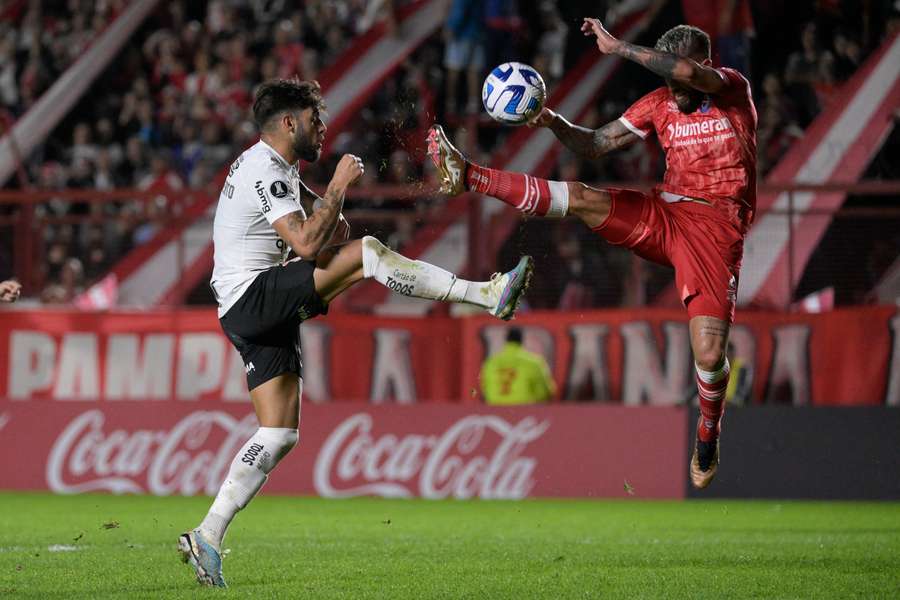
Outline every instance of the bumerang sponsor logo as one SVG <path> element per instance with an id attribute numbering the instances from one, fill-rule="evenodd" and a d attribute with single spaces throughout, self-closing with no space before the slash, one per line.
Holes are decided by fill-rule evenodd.
<path id="1" fill-rule="evenodd" d="M 317 493 L 325 497 L 344 497 L 362 495 L 375 495 L 387 497 L 420 497 L 434 499 L 453 498 L 518 499 L 527 497 L 533 486 L 537 460 L 527 455 L 527 446 L 547 432 L 549 422 L 527 417 L 513 423 L 495 415 L 472 415 L 459 419 L 440 434 L 375 435 L 372 415 L 359 413 L 348 418 L 335 428 L 320 450 L 314 467 L 314 484 Z"/>

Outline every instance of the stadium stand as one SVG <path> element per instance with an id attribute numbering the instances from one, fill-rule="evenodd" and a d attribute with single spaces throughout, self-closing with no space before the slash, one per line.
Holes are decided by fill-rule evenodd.
<path id="1" fill-rule="evenodd" d="M 291 74 L 328 81 L 329 65 L 341 66 L 342 51 L 361 40 L 381 20 L 386 37 L 405 35 L 398 16 L 418 2 L 305 2 L 300 9 L 281 2 L 210 1 L 159 6 L 140 29 L 135 43 L 118 57 L 89 98 L 84 100 L 24 164 L 30 188 L 44 191 L 136 189 L 144 191 L 109 202 L 76 202 L 59 199 L 38 203 L 36 215 L 62 218 L 62 222 L 44 228 L 37 288 L 27 292 L 51 302 L 66 299 L 98 281 L 132 249 L 146 245 L 175 218 L 183 218 L 197 191 L 215 198 L 215 176 L 226 161 L 255 137 L 246 111 L 255 85 L 263 79 Z M 417 43 L 401 65 L 356 107 L 352 119 L 331 131 L 327 157 L 304 170 L 308 182 L 325 183 L 339 154 L 347 151 L 367 158 L 366 193 L 353 195 L 347 205 L 357 234 L 373 233 L 416 255 L 443 239 L 436 231 L 459 231 L 444 224 L 471 222 L 468 200 L 447 204 L 428 195 L 433 174 L 422 162 L 422 133 L 435 118 L 456 126 L 458 138 L 473 156 L 485 157 L 501 148 L 524 148 L 522 162 L 509 161 L 511 168 L 540 170 L 552 178 L 610 182 L 653 182 L 662 170 L 662 156 L 654 142 L 636 146 L 599 163 L 580 160 L 539 135 L 532 144 L 521 131 L 502 131 L 468 108 L 465 76 L 452 83 L 444 66 L 447 31 L 437 32 Z M 760 115 L 759 143 L 761 175 L 771 170 L 802 137 L 805 129 L 899 21 L 886 2 L 869 3 L 862 13 L 841 12 L 841 3 L 820 3 L 805 8 L 750 2 L 755 30 L 781 42 L 750 47 L 748 62 Z M 477 264 L 458 252 L 438 262 L 484 275 L 524 247 L 537 248 L 538 274 L 529 298 L 534 307 L 584 307 L 646 304 L 659 296 L 671 280 L 668 273 L 594 241 L 588 233 L 563 222 L 548 236 L 544 225 L 518 221 L 485 204 L 483 217 L 491 225 L 484 238 L 468 241 L 449 237 L 449 250 L 481 248 L 488 257 Z M 548 77 L 553 102 L 565 100 L 565 74 L 578 73 L 590 48 L 569 31 L 585 9 L 577 3 L 540 3 L 484 15 L 484 45 L 489 66 L 508 56 L 526 57 Z M 609 65 L 601 87 L 596 87 L 568 112 L 586 126 L 595 126 L 616 118 L 631 101 L 655 83 L 636 67 Z M 638 42 L 647 43 L 685 16 L 683 3 L 620 2 L 606 20 L 618 27 L 634 27 Z M 113 1 L 97 9 L 84 2 L 69 21 L 47 8 L 43 18 L 67 38 L 98 28 L 123 6 Z M 26 73 L 31 55 L 5 50 L 0 87 L 3 99 L 12 98 L 9 73 Z M 23 10 L 2 47 L 20 47 L 36 17 Z M 163 299 L 210 303 L 200 271 L 193 286 Z M 385 299 L 364 285 L 347 303 L 356 309 Z M 774 24 L 806 25 L 799 40 L 773 37 Z M 67 261 L 66 277 L 75 283 L 67 296 L 58 294 Z M 11 247 L 2 247 L 2 262 L 11 270 Z M 11 115 L 21 114 L 21 101 L 7 105 Z M 455 84 L 458 99 L 440 101 Z M 400 306 L 384 306 L 379 310 L 404 312 L 401 299 Z M 648 13 L 628 11 L 634 5 L 651 8 Z M 398 195 L 395 185 L 410 186 L 410 192 Z M 437 3 L 446 10 L 460 2 Z M 66 65 L 53 59 L 55 73 Z M 86 215 L 96 222 L 73 222 Z"/>

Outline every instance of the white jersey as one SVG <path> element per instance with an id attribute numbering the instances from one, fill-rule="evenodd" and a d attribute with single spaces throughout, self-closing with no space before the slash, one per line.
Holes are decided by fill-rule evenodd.
<path id="1" fill-rule="evenodd" d="M 288 213 L 299 211 L 307 218 L 299 201 L 300 178 L 296 166 L 289 165 L 270 145 L 260 141 L 238 157 L 231 166 L 218 201 L 213 227 L 214 265 L 211 283 L 218 303 L 218 314 L 221 318 L 243 294 L 260 272 L 284 263 L 291 247 L 278 236 L 271 224 Z"/>

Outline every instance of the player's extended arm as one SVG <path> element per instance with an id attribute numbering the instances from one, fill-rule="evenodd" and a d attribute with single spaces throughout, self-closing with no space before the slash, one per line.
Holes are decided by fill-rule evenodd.
<path id="1" fill-rule="evenodd" d="M 557 113 L 545 108 L 535 123 L 549 127 L 560 141 L 570 150 L 576 154 L 586 158 L 597 159 L 610 152 L 632 144 L 640 138 L 618 120 L 613 121 L 595 130 L 586 128 L 573 124 Z"/>
<path id="2" fill-rule="evenodd" d="M 560 115 L 556 117 L 550 127 L 559 140 L 569 149 L 580 156 L 595 159 L 599 158 L 610 152 L 628 146 L 641 138 L 630 130 L 619 120 L 613 121 L 597 129 L 593 130 L 578 126 L 570 123 Z"/>
<path id="3" fill-rule="evenodd" d="M 312 215 L 323 206 L 324 200 L 301 180 L 299 183 L 299 190 L 300 200 L 303 207 L 307 214 Z M 339 213 L 337 222 L 332 236 L 325 246 L 328 247 L 341 244 L 349 239 L 350 231 L 350 227 L 348 222 L 341 212 Z"/>
<path id="4" fill-rule="evenodd" d="M 281 238 L 287 242 L 298 256 L 307 260 L 315 259 L 319 253 L 328 243 L 331 238 L 339 219 L 347 188 L 363 174 L 363 163 L 358 157 L 347 154 L 340 161 L 322 199 L 322 204 L 308 219 L 304 219 L 301 211 L 291 212 L 273 222 L 273 227 Z"/>
<path id="5" fill-rule="evenodd" d="M 699 63 L 689 58 L 681 57 L 668 53 L 618 40 L 606 31 L 599 19 L 585 18 L 582 29 L 586 36 L 594 35 L 599 50 L 605 54 L 613 54 L 640 64 L 661 77 L 677 81 L 704 93 L 715 94 L 721 91 L 726 85 L 726 81 L 716 69 Z"/>

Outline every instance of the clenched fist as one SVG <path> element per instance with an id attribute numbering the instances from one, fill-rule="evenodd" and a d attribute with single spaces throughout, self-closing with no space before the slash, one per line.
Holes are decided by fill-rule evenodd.
<path id="1" fill-rule="evenodd" d="M 352 154 L 344 154 L 340 160 L 336 168 L 332 179 L 332 183 L 340 188 L 345 189 L 357 181 L 364 174 L 364 167 L 362 159 Z"/>
<path id="2" fill-rule="evenodd" d="M 0 282 L 0 301 L 7 302 L 14 302 L 19 298 L 21 291 L 21 285 L 19 282 L 12 280 L 8 280 Z"/>

